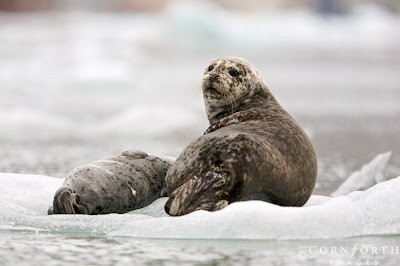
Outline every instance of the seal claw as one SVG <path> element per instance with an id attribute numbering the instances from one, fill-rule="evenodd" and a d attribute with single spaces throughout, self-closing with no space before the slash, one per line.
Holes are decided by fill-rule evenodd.
<path id="1" fill-rule="evenodd" d="M 211 211 L 217 211 L 222 209 L 226 207 L 227 205 L 228 207 L 229 202 L 226 200 L 222 200 L 220 201 L 216 204 L 213 207 Z"/>

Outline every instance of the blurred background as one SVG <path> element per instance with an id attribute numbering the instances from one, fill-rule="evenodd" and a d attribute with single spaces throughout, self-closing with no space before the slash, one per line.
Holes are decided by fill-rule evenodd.
<path id="1" fill-rule="evenodd" d="M 390 175 L 400 176 L 400 0 L 249 0 L 245 1 L 233 0 L 115 0 L 0 0 L 0 172 L 29 173 L 63 177 L 74 167 L 130 149 L 140 149 L 153 154 L 176 156 L 192 141 L 201 135 L 208 126 L 200 86 L 203 70 L 213 58 L 227 55 L 245 57 L 258 68 L 277 99 L 305 128 L 316 148 L 319 159 L 319 178 L 315 194 L 329 194 L 349 174 L 381 152 L 392 150 L 393 154 L 388 170 Z"/>

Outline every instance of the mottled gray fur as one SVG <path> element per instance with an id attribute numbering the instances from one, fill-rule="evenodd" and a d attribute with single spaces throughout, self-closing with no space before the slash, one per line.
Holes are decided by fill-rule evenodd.
<path id="1" fill-rule="evenodd" d="M 63 186 L 56 192 L 53 203 L 53 207 L 49 209 L 49 214 L 94 214 L 125 213 L 145 206 L 149 204 L 159 197 L 161 190 L 165 188 L 165 178 L 167 171 L 173 162 L 173 158 L 152 156 L 140 151 L 127 151 L 116 156 L 103 160 L 96 161 L 90 164 L 84 165 L 76 168 L 70 172 L 64 182 Z"/>
<path id="2" fill-rule="evenodd" d="M 212 61 L 204 72 L 202 87 L 207 114 L 210 124 L 204 135 L 191 143 L 179 156 L 174 164 L 169 170 L 166 177 L 166 192 L 170 197 L 165 206 L 166 211 L 171 215 L 182 215 L 197 210 L 218 210 L 235 201 L 254 199 L 260 199 L 284 206 L 303 206 L 309 198 L 315 186 L 317 174 L 317 160 L 315 151 L 307 135 L 295 119 L 281 107 L 254 66 L 244 59 L 231 57 L 223 57 Z"/>

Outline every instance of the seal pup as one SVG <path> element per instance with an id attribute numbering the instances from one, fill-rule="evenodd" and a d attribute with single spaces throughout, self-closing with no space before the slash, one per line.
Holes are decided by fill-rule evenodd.
<path id="1" fill-rule="evenodd" d="M 75 168 L 67 176 L 62 186 L 55 194 L 53 202 L 53 207 L 49 207 L 48 214 L 92 214 L 125 213 L 146 206 L 155 200 L 160 197 L 160 192 L 165 186 L 165 178 L 167 171 L 174 161 L 174 159 L 169 157 L 161 157 L 153 156 L 141 151 L 127 151 L 107 159 L 96 161 L 92 163 Z"/>
<path id="2" fill-rule="evenodd" d="M 183 215 L 196 210 L 216 211 L 223 208 L 230 203 L 242 200 L 262 200 L 283 206 L 303 206 L 311 195 L 316 183 L 317 171 L 317 157 L 312 143 L 298 122 L 279 104 L 254 66 L 244 59 L 232 57 L 222 57 L 212 61 L 205 70 L 202 82 L 202 88 L 206 110 L 210 125 L 203 136 L 192 142 L 179 156 L 168 172 L 166 178 L 166 192 L 169 198 L 165 205 L 166 212 L 173 216 Z"/>

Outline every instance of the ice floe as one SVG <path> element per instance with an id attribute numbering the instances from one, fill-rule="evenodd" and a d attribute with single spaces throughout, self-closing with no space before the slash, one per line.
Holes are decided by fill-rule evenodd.
<path id="1" fill-rule="evenodd" d="M 199 211 L 180 217 L 169 217 L 164 211 L 163 207 L 167 198 L 158 199 L 149 206 L 122 215 L 116 214 L 92 216 L 82 215 L 57 215 L 47 216 L 46 212 L 51 203 L 55 191 L 63 183 L 61 179 L 46 176 L 0 173 L 0 230 L 12 230 L 55 233 L 72 233 L 96 235 L 152 238 L 207 239 L 300 239 L 333 238 L 372 235 L 393 235 L 400 234 L 400 212 L 396 203 L 400 201 L 400 176 L 384 182 L 384 170 L 391 153 L 379 155 L 359 171 L 352 174 L 341 187 L 345 187 L 349 194 L 336 197 L 313 195 L 304 207 L 283 207 L 259 201 L 236 202 L 222 210 L 215 212 Z M 362 186 L 345 185 L 356 183 Z M 348 191 L 366 189 L 365 191 Z"/>

